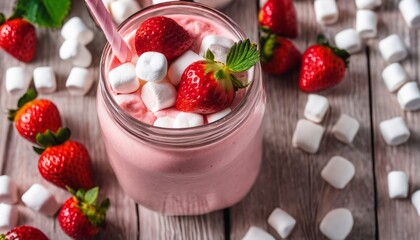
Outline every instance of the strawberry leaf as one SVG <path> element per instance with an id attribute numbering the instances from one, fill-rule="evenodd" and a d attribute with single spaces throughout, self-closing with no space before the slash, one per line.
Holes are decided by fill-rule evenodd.
<path id="1" fill-rule="evenodd" d="M 251 44 L 250 40 L 246 39 L 245 41 L 240 41 L 234 44 L 230 49 L 227 55 L 227 60 L 226 64 L 231 72 L 241 72 L 247 70 L 256 64 L 259 60 L 259 53 L 256 44 Z"/>
<path id="2" fill-rule="evenodd" d="M 110 205 L 110 201 L 107 197 L 107 199 L 103 200 L 99 206 L 99 210 L 102 212 L 106 212 Z"/>
<path id="3" fill-rule="evenodd" d="M 208 49 L 205 54 L 204 58 L 208 61 L 212 63 L 213 62 L 214 62 L 215 57 L 213 53 L 210 49 Z"/>
<path id="4" fill-rule="evenodd" d="M 275 34 L 271 34 L 267 36 L 262 38 L 261 39 L 261 44 L 262 48 L 261 55 L 261 61 L 264 62 L 268 62 L 272 57 L 274 53 L 274 49 L 276 46 L 277 41 L 277 37 Z"/>
<path id="5" fill-rule="evenodd" d="M 84 196 L 84 202 L 91 205 L 96 205 L 97 200 L 99 193 L 99 187 L 94 187 L 86 192 Z"/>
<path id="6" fill-rule="evenodd" d="M 20 108 L 27 103 L 37 98 L 37 93 L 35 89 L 31 88 L 18 100 L 18 108 Z"/>
<path id="7" fill-rule="evenodd" d="M 5 21 L 6 19 L 3 13 L 0 13 L 0 25 L 2 25 Z"/>
<path id="8" fill-rule="evenodd" d="M 44 148 L 40 148 L 33 146 L 33 150 L 38 154 L 40 155 L 46 150 Z"/>

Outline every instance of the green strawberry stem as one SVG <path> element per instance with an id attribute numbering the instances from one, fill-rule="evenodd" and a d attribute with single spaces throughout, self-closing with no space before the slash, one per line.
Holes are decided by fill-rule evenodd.
<path id="1" fill-rule="evenodd" d="M 6 240 L 6 236 L 4 234 L 0 234 L 0 240 Z"/>
<path id="2" fill-rule="evenodd" d="M 27 103 L 32 101 L 37 98 L 37 93 L 35 89 L 31 88 L 20 98 L 19 98 L 17 106 L 17 109 L 10 109 L 8 115 L 8 120 L 13 121 L 14 121 L 15 116 L 19 109 Z"/>
<path id="3" fill-rule="evenodd" d="M 261 61 L 264 62 L 268 62 L 272 57 L 274 53 L 273 50 L 277 45 L 277 36 L 274 34 L 270 33 L 269 35 L 262 37 L 261 38 L 261 44 L 262 48 L 261 55 Z"/>
<path id="4" fill-rule="evenodd" d="M 6 19 L 4 14 L 2 13 L 0 13 L 0 25 L 2 25 L 5 21 Z"/>
<path id="5" fill-rule="evenodd" d="M 36 153 L 41 154 L 47 147 L 56 146 L 60 145 L 64 143 L 70 138 L 71 134 L 71 132 L 69 128 L 61 128 L 55 133 L 50 130 L 47 130 L 43 133 L 38 133 L 36 137 L 37 144 L 38 143 L 41 147 L 42 148 L 36 147 L 34 145 L 33 149 Z"/>
<path id="6" fill-rule="evenodd" d="M 318 35 L 317 39 L 317 43 L 320 45 L 330 48 L 334 53 L 336 55 L 342 59 L 345 63 L 345 64 L 348 69 L 349 63 L 349 59 L 351 55 L 345 50 L 330 45 L 327 39 L 322 35 Z"/>

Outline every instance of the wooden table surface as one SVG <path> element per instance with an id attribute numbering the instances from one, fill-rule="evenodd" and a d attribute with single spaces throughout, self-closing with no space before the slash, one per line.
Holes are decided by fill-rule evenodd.
<path id="1" fill-rule="evenodd" d="M 318 224 L 329 210 L 339 207 L 349 208 L 354 217 L 354 228 L 347 239 L 420 239 L 420 219 L 409 199 L 393 200 L 388 199 L 386 175 L 390 170 L 402 170 L 408 173 L 410 181 L 410 193 L 420 187 L 420 174 L 416 174 L 420 169 L 420 113 L 402 111 L 394 95 L 388 92 L 381 78 L 381 71 L 387 65 L 378 52 L 378 40 L 394 32 L 401 36 L 409 48 L 409 57 L 402 62 L 411 80 L 418 81 L 419 70 L 419 41 L 417 32 L 408 29 L 397 8 L 399 0 L 383 0 L 383 5 L 377 10 L 380 19 L 378 37 L 368 41 L 363 51 L 351 57 L 351 64 L 343 82 L 338 86 L 320 93 L 328 97 L 331 108 L 322 124 L 327 130 L 317 154 L 308 154 L 292 147 L 291 141 L 296 122 L 302 118 L 307 95 L 299 91 L 297 85 L 298 73 L 280 77 L 264 75 L 268 100 L 265 119 L 264 158 L 259 178 L 250 193 L 239 203 L 227 209 L 202 216 L 188 217 L 166 217 L 147 210 L 134 202 L 123 193 L 107 161 L 96 115 L 95 100 L 96 86 L 84 97 L 72 97 L 65 89 L 65 81 L 72 66 L 58 58 L 58 49 L 63 41 L 58 30 L 37 30 L 38 44 L 36 59 L 31 64 L 23 64 L 0 51 L 0 71 L 2 78 L 7 68 L 15 65 L 24 66 L 29 74 L 37 66 L 52 65 L 56 71 L 58 82 L 58 91 L 41 97 L 51 99 L 58 105 L 64 120 L 64 125 L 73 129 L 73 138 L 86 144 L 93 161 L 96 181 L 111 200 L 107 229 L 99 235 L 99 239 L 241 239 L 251 225 L 259 226 L 279 238 L 275 231 L 267 224 L 266 219 L 275 207 L 281 207 L 297 219 L 297 225 L 289 239 L 324 239 Z M 2 114 L 0 118 L 0 173 L 11 176 L 17 183 L 20 195 L 36 182 L 41 183 L 53 192 L 61 203 L 70 195 L 42 179 L 37 170 L 37 156 L 32 150 L 30 144 L 19 136 L 13 126 L 6 118 L 5 109 L 16 107 L 16 98 L 6 94 L 3 78 L 0 79 L 1 89 L 0 93 Z M 331 40 L 338 31 L 355 25 L 356 8 L 353 0 L 338 0 L 340 15 L 339 22 L 326 28 L 316 23 L 311 0 L 295 0 L 301 36 L 295 41 L 301 52 L 314 43 L 318 33 L 324 33 Z M 320 171 L 333 155 L 340 155 L 350 160 L 356 167 L 356 176 L 344 190 L 336 190 L 321 178 Z M 258 38 L 257 23 L 258 2 L 254 0 L 236 0 L 223 11 L 236 21 L 255 42 Z M 405 119 L 412 134 L 408 143 L 397 147 L 391 147 L 385 144 L 379 132 L 379 122 L 399 115 Z M 38 227 L 52 239 L 68 239 L 61 230 L 55 218 L 45 217 L 30 210 L 19 202 L 19 224 L 28 224 Z M 99 57 L 105 42 L 103 35 L 95 26 L 81 0 L 74 0 L 70 16 L 81 16 L 90 28 L 95 29 L 95 40 L 87 46 L 95 57 L 90 69 L 97 77 Z M 339 142 L 331 135 L 331 130 L 341 113 L 349 114 L 361 122 L 361 127 L 353 143 L 349 146 Z M 9 15 L 12 10 L 12 1 L 0 1 L 0 11 Z"/>

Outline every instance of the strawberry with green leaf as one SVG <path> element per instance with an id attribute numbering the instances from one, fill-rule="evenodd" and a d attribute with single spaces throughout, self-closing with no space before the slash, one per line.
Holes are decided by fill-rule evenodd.
<path id="1" fill-rule="evenodd" d="M 21 225 L 23 226 L 19 226 L 12 229 L 8 232 L 4 234 L 0 234 L 0 240 L 48 240 L 48 239 L 45 234 L 38 229 L 31 226 Z"/>
<path id="2" fill-rule="evenodd" d="M 226 64 L 214 60 L 214 55 L 209 49 L 206 53 L 205 60 L 198 61 L 191 64 L 185 69 L 182 75 L 176 101 L 176 108 L 181 111 L 188 112 L 192 112 L 206 114 L 217 112 L 230 106 L 235 97 L 235 92 L 239 89 L 247 87 L 247 85 L 236 78 L 234 74 L 242 72 L 247 70 L 256 64 L 259 60 L 259 53 L 256 44 L 251 44 L 250 40 L 249 39 L 235 43 L 227 54 Z"/>

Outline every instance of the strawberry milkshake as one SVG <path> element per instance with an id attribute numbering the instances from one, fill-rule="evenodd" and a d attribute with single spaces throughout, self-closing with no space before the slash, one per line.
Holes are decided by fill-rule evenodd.
<path id="1" fill-rule="evenodd" d="M 245 35 L 234 22 L 219 12 L 198 4 L 179 2 L 163 4 L 146 8 L 126 20 L 119 29 L 134 56 L 131 62 L 121 63 L 113 53 L 109 45 L 105 46 L 101 61 L 97 105 L 98 116 L 109 161 L 124 192 L 142 206 L 167 215 L 191 215 L 204 214 L 231 206 L 241 200 L 250 190 L 258 174 L 262 156 L 262 121 L 265 109 L 265 96 L 256 46 L 246 39 Z"/>

